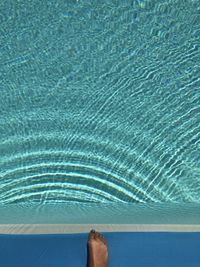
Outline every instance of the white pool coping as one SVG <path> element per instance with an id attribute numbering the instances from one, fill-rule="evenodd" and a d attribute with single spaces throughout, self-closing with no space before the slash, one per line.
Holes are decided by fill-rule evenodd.
<path id="1" fill-rule="evenodd" d="M 105 232 L 200 232 L 200 225 L 193 225 L 171 224 L 0 224 L 0 234 L 52 234 L 75 233 L 88 233 L 91 229 L 95 229 L 96 231 Z"/>

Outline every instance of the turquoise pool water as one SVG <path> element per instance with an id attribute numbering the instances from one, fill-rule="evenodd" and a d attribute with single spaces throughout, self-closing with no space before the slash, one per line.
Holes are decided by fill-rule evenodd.
<path id="1" fill-rule="evenodd" d="M 181 0 L 85 1 L 81 0 L 59 1 L 4 1 L 0 2 L 0 124 L 0 204 L 6 207 L 12 204 L 18 205 L 77 204 L 81 203 L 86 204 L 132 203 L 136 205 L 172 203 L 200 205 L 200 58 L 200 0 Z"/>

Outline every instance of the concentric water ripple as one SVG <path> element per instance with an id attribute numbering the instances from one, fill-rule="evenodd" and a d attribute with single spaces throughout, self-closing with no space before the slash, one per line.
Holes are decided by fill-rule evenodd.
<path id="1" fill-rule="evenodd" d="M 183 0 L 89 1 L 60 1 L 56 2 L 46 1 L 4 1 L 0 3 L 1 12 L 0 19 L 0 162 L 0 204 L 18 204 L 92 203 L 163 203 L 200 203 L 200 57 L 200 2 L 196 0 Z"/>

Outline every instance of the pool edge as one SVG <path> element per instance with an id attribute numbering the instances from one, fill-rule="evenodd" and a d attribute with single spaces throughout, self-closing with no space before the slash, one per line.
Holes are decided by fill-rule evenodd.
<path id="1" fill-rule="evenodd" d="M 88 233 L 91 229 L 95 229 L 102 232 L 200 232 L 200 225 L 196 225 L 190 224 L 191 225 L 181 224 L 0 224 L 0 234 L 52 234 L 75 233 Z"/>

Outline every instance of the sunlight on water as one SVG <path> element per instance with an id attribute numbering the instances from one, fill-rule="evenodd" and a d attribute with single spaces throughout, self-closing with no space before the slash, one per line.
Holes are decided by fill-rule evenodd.
<path id="1" fill-rule="evenodd" d="M 200 76 L 200 2 L 190 0 L 92 1 L 61 1 L 57 2 L 45 1 L 4 1 L 0 2 L 0 55 L 1 59 L 0 80 L 0 204 L 32 205 L 61 204 L 87 204 L 132 203 L 136 205 L 174 203 L 200 205 Z"/>

